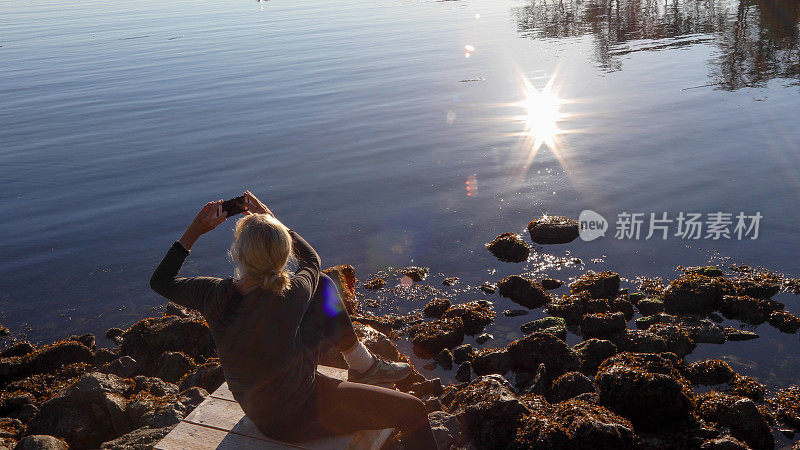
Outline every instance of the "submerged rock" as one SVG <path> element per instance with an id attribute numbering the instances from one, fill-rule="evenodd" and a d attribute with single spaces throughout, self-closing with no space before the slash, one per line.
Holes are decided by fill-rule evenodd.
<path id="1" fill-rule="evenodd" d="M 442 284 L 442 285 L 450 287 L 455 285 L 459 282 L 459 278 L 457 277 L 447 277 L 443 279 Z"/>
<path id="2" fill-rule="evenodd" d="M 490 243 L 485 246 L 499 261 L 516 263 L 526 261 L 530 253 L 530 248 L 522 239 L 519 235 L 512 233 L 503 233 L 498 236 Z"/>
<path id="3" fill-rule="evenodd" d="M 775 442 L 770 426 L 753 401 L 746 398 L 713 392 L 702 394 L 697 398 L 697 412 L 699 416 L 718 427 L 730 428 L 732 436 L 746 443 L 754 449 L 774 449 Z"/>
<path id="4" fill-rule="evenodd" d="M 532 241 L 538 244 L 560 244 L 572 242 L 579 236 L 579 224 L 576 220 L 561 216 L 543 216 L 540 218 L 532 221 L 528 224 L 527 229 L 530 234 Z"/>
<path id="5" fill-rule="evenodd" d="M 529 310 L 515 309 L 513 310 L 503 310 L 503 314 L 507 317 L 515 317 L 529 314 Z"/>
<path id="6" fill-rule="evenodd" d="M 576 294 L 584 291 L 588 292 L 591 297 L 596 299 L 617 297 L 616 296 L 619 291 L 620 281 L 619 274 L 610 271 L 600 272 L 601 273 L 590 272 L 583 275 L 573 282 L 570 286 L 571 293 Z"/>
<path id="7" fill-rule="evenodd" d="M 518 275 L 512 275 L 502 280 L 498 285 L 500 295 L 530 309 L 537 308 L 546 304 L 550 299 L 542 287 L 534 281 Z"/>
<path id="8" fill-rule="evenodd" d="M 484 282 L 479 288 L 481 291 L 487 294 L 492 294 L 496 292 L 497 288 L 497 286 L 493 284 L 488 282 Z"/>

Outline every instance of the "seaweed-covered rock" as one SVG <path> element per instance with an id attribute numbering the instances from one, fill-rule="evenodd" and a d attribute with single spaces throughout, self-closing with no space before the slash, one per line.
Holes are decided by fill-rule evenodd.
<path id="1" fill-rule="evenodd" d="M 460 364 L 466 361 L 471 361 L 477 353 L 477 350 L 470 344 L 463 344 L 453 349 L 453 359 L 456 364 Z"/>
<path id="2" fill-rule="evenodd" d="M 503 233 L 498 236 L 491 242 L 486 245 L 487 249 L 497 258 L 501 261 L 514 263 L 523 262 L 527 259 L 530 253 L 530 248 L 522 239 L 519 235 L 512 233 Z"/>
<path id="3" fill-rule="evenodd" d="M 725 295 L 719 306 L 720 313 L 726 318 L 734 320 L 739 320 L 750 324 L 757 325 L 764 323 L 769 314 L 759 300 L 748 296 L 741 296 Z"/>
<path id="4" fill-rule="evenodd" d="M 487 375 L 475 379 L 457 393 L 449 408 L 451 412 L 458 416 L 464 435 L 475 445 L 479 448 L 504 448 L 508 446 L 516 430 L 522 422 L 523 417 L 531 413 L 530 409 L 514 395 L 511 387 L 505 379 L 496 375 Z"/>
<path id="5" fill-rule="evenodd" d="M 616 297 L 617 293 L 619 292 L 620 280 L 619 274 L 609 271 L 605 271 L 599 273 L 591 272 L 584 274 L 576 280 L 570 285 L 571 293 L 575 294 L 579 292 L 585 291 L 589 292 L 590 296 L 595 299 Z"/>
<path id="6" fill-rule="evenodd" d="M 545 412 L 540 408 L 533 413 L 524 417 L 509 447 L 510 450 L 527 450 L 531 449 L 554 450 L 568 450 L 569 435 L 564 426 L 554 420 L 552 416 L 552 408 L 548 408 Z"/>
<path id="7" fill-rule="evenodd" d="M 191 371 L 198 367 L 192 358 L 180 352 L 165 352 L 159 359 L 156 365 L 153 375 L 165 381 L 174 383 L 178 381 Z"/>
<path id="8" fill-rule="evenodd" d="M 579 225 L 576 220 L 561 216 L 543 216 L 528 223 L 527 229 L 531 237 L 532 241 L 538 244 L 560 244 L 572 242 L 579 236 Z"/>
<path id="9" fill-rule="evenodd" d="M 696 402 L 698 416 L 718 427 L 730 428 L 732 436 L 746 443 L 754 449 L 774 449 L 775 441 L 770 426 L 755 404 L 751 399 L 714 392 L 699 395 Z"/>
<path id="10" fill-rule="evenodd" d="M 464 334 L 464 325 L 460 317 L 454 317 L 445 319 L 438 319 L 434 321 L 415 325 L 408 330 L 411 335 L 414 350 L 420 357 L 429 358 L 437 354 L 443 349 L 456 347 L 463 342 Z"/>
<path id="11" fill-rule="evenodd" d="M 733 285 L 737 295 L 748 296 L 759 299 L 770 299 L 780 291 L 781 283 L 780 278 L 775 275 L 765 272 L 747 274 L 733 280 Z"/>
<path id="12" fill-rule="evenodd" d="M 605 301 L 608 306 L 608 312 L 617 312 L 622 313 L 626 321 L 630 320 L 635 316 L 634 306 L 631 302 L 622 297 L 618 297 Z"/>
<path id="13" fill-rule="evenodd" d="M 445 370 L 451 370 L 453 366 L 454 362 L 454 357 L 452 352 L 448 349 L 444 349 L 436 355 L 434 359 L 438 365 L 442 367 Z"/>
<path id="14" fill-rule="evenodd" d="M 697 274 L 709 277 L 719 277 L 724 275 L 724 272 L 718 266 L 706 266 L 690 267 L 685 269 L 684 272 L 687 274 Z"/>
<path id="15" fill-rule="evenodd" d="M 546 305 L 550 299 L 544 289 L 536 282 L 527 278 L 517 275 L 512 275 L 498 282 L 499 294 L 527 308 L 531 309 Z"/>
<path id="16" fill-rule="evenodd" d="M 122 335 L 122 342 L 120 346 L 120 354 L 134 357 L 144 367 L 156 364 L 161 355 L 166 352 L 182 352 L 195 359 L 214 356 L 214 345 L 208 325 L 204 322 L 173 316 L 164 316 L 164 317 L 144 319 L 136 323 Z"/>
<path id="17" fill-rule="evenodd" d="M 732 341 L 745 341 L 759 338 L 758 334 L 754 332 L 749 330 L 737 329 L 730 327 L 724 327 L 723 330 L 725 334 L 727 340 Z"/>
<path id="18" fill-rule="evenodd" d="M 495 293 L 497 289 L 497 285 L 488 282 L 484 282 L 479 288 L 481 291 L 487 294 L 491 294 Z"/>
<path id="19" fill-rule="evenodd" d="M 652 325 L 647 331 L 664 339 L 667 346 L 668 351 L 672 352 L 682 357 L 688 355 L 695 349 L 697 345 L 686 330 L 675 324 L 665 324 L 661 323 Z"/>
<path id="20" fill-rule="evenodd" d="M 687 370 L 687 377 L 693 384 L 714 385 L 731 382 L 736 374 L 730 366 L 725 361 L 719 360 L 703 360 L 688 365 Z"/>
<path id="21" fill-rule="evenodd" d="M 632 330 L 628 329 L 624 338 L 615 340 L 620 350 L 636 353 L 660 353 L 668 351 L 667 343 L 663 338 L 651 332 L 640 330 Z"/>
<path id="22" fill-rule="evenodd" d="M 649 316 L 663 312 L 664 312 L 665 308 L 664 302 L 658 299 L 646 298 L 638 302 L 636 306 L 640 313 L 644 316 Z"/>
<path id="23" fill-rule="evenodd" d="M 446 298 L 436 298 L 427 303 L 423 310 L 424 314 L 429 317 L 440 317 L 451 305 L 450 301 Z"/>
<path id="24" fill-rule="evenodd" d="M 463 361 L 458 367 L 456 373 L 454 377 L 456 381 L 463 382 L 468 382 L 471 378 L 472 369 L 470 361 Z"/>
<path id="25" fill-rule="evenodd" d="M 520 330 L 524 333 L 528 334 L 541 331 L 550 333 L 565 341 L 567 332 L 566 323 L 565 319 L 558 317 L 544 317 L 521 325 Z"/>
<path id="26" fill-rule="evenodd" d="M 503 312 L 504 316 L 509 317 L 515 317 L 529 314 L 528 310 L 519 309 L 515 309 L 513 310 L 503 310 Z"/>
<path id="27" fill-rule="evenodd" d="M 704 441 L 701 446 L 701 450 L 748 450 L 751 448 L 737 439 L 730 436 L 721 437 Z"/>
<path id="28" fill-rule="evenodd" d="M 424 280 L 428 276 L 429 272 L 429 268 L 425 267 L 410 266 L 399 270 L 399 274 L 400 273 L 415 282 L 419 282 Z"/>
<path id="29" fill-rule="evenodd" d="M 555 299 L 548 304 L 546 308 L 547 312 L 552 316 L 563 318 L 567 325 L 578 325 L 583 316 L 587 312 L 586 303 L 584 297 L 588 298 L 588 293 L 583 293 L 579 295 L 564 296 L 559 299 Z"/>
<path id="30" fill-rule="evenodd" d="M 0 357 L 16 357 L 25 356 L 33 352 L 35 348 L 30 342 L 24 341 L 17 341 L 0 350 Z"/>
<path id="31" fill-rule="evenodd" d="M 800 386 L 795 385 L 779 390 L 774 397 L 770 398 L 768 401 L 774 412 L 776 419 L 800 433 Z"/>
<path id="32" fill-rule="evenodd" d="M 511 370 L 511 357 L 507 350 L 503 349 L 484 349 L 475 356 L 472 361 L 472 369 L 476 375 L 481 375 L 496 374 L 503 375 Z"/>
<path id="33" fill-rule="evenodd" d="M 660 355 L 652 354 L 636 354 L 624 352 L 612 357 L 601 363 L 595 378 L 601 403 L 613 411 L 629 419 L 641 429 L 654 429 L 685 420 L 692 409 L 692 394 L 689 384 L 675 366 L 674 362 Z"/>
<path id="34" fill-rule="evenodd" d="M 579 360 L 582 372 L 593 376 L 597 371 L 598 366 L 606 359 L 617 353 L 617 348 L 615 344 L 608 340 L 594 339 L 589 339 L 575 345 L 573 349 Z"/>
<path id="35" fill-rule="evenodd" d="M 585 339 L 594 338 L 607 338 L 623 332 L 626 328 L 626 323 L 624 315 L 618 312 L 611 314 L 604 313 L 592 314 L 587 314 L 583 316 L 581 323 L 581 331 Z"/>
<path id="36" fill-rule="evenodd" d="M 581 449 L 629 449 L 633 447 L 634 441 L 633 427 L 630 421 L 616 414 L 602 406 L 576 399 L 571 399 L 554 405 L 554 420 L 566 427 L 571 444 L 568 448 Z"/>
<path id="37" fill-rule="evenodd" d="M 729 388 L 724 391 L 729 394 L 748 398 L 757 402 L 763 402 L 766 391 L 766 387 L 754 378 L 737 374 L 733 378 L 729 383 Z"/>
<path id="38" fill-rule="evenodd" d="M 580 372 L 573 371 L 564 374 L 554 381 L 548 398 L 551 402 L 556 403 L 564 401 L 585 393 L 594 393 L 596 390 L 595 385 L 592 379 Z"/>
<path id="39" fill-rule="evenodd" d="M 681 320 L 680 325 L 689 335 L 692 340 L 696 343 L 703 343 L 722 344 L 727 341 L 723 328 L 710 320 L 705 318 L 700 319 L 693 316 L 687 316 Z"/>
<path id="40" fill-rule="evenodd" d="M 782 332 L 792 334 L 796 333 L 800 325 L 800 318 L 786 311 L 777 311 L 771 313 L 768 320 L 770 324 Z"/>
<path id="41" fill-rule="evenodd" d="M 580 366 L 577 356 L 563 341 L 549 333 L 536 332 L 513 342 L 509 345 L 508 350 L 512 360 L 512 367 L 515 371 L 528 372 L 535 372 L 540 364 L 544 362 L 549 377 L 556 378 L 566 372 L 577 370 Z"/>
<path id="42" fill-rule="evenodd" d="M 734 290 L 732 285 L 727 279 L 716 277 L 711 277 L 695 274 L 687 274 L 671 282 L 664 291 L 662 297 L 666 311 L 672 314 L 706 314 L 718 309 L 724 296 L 732 294 Z"/>
<path id="43" fill-rule="evenodd" d="M 565 285 L 563 281 L 556 279 L 546 278 L 540 279 L 540 283 L 544 289 L 548 291 L 557 289 Z"/>
<path id="44" fill-rule="evenodd" d="M 203 364 L 198 366 L 184 376 L 180 381 L 180 390 L 183 391 L 194 387 L 198 387 L 202 388 L 208 392 L 213 392 L 225 382 L 224 374 L 219 360 L 215 358 L 211 358 Z"/>
<path id="45" fill-rule="evenodd" d="M 477 344 L 483 344 L 489 341 L 490 340 L 494 339 L 493 335 L 489 333 L 483 333 L 475 337 L 475 340 Z"/>
<path id="46" fill-rule="evenodd" d="M 495 313 L 491 307 L 479 301 L 460 304 L 450 306 L 442 315 L 442 319 L 455 318 L 460 318 L 463 324 L 464 334 L 473 335 L 480 333 L 485 327 L 493 322 L 495 317 Z"/>
<path id="47" fill-rule="evenodd" d="M 369 280 L 364 283 L 363 287 L 368 290 L 379 290 L 386 286 L 387 283 L 385 279 L 381 277 L 376 277 L 370 280 Z"/>

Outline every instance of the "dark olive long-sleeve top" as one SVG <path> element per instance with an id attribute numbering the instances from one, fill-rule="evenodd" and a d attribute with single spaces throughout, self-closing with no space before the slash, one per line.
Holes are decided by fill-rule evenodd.
<path id="1" fill-rule="evenodd" d="M 199 277 L 179 277 L 178 273 L 189 252 L 178 242 L 174 243 L 153 274 L 150 283 L 152 289 L 176 304 L 200 311 L 208 322 L 229 388 L 245 413 L 253 420 L 267 423 L 292 413 L 301 407 L 311 394 L 314 383 L 316 359 L 303 348 L 298 330 L 305 310 L 317 286 L 320 274 L 320 258 L 311 246 L 294 231 L 290 231 L 293 241 L 293 250 L 298 262 L 298 270 L 292 275 L 289 289 L 281 295 L 258 289 L 243 296 L 235 288 L 233 278 Z"/>

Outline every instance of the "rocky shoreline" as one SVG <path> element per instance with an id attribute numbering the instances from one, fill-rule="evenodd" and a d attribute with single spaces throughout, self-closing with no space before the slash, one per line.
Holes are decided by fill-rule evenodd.
<path id="1" fill-rule="evenodd" d="M 656 279 L 640 279 L 637 293 L 620 288 L 621 276 L 615 272 L 585 273 L 568 284 L 557 280 L 514 275 L 471 289 L 487 297 L 497 295 L 521 306 L 501 312 L 509 318 L 541 307 L 549 316 L 522 324 L 522 337 L 501 348 L 477 347 L 463 341 L 470 335 L 480 344 L 492 341 L 486 330 L 496 320 L 495 301 L 484 299 L 451 304 L 448 298 L 434 298 L 407 314 L 376 314 L 370 292 L 402 291 L 411 285 L 436 293 L 425 282 L 429 269 L 409 266 L 391 274 L 402 281 L 396 287 L 382 275 L 359 283 L 351 266 L 338 266 L 325 271 L 337 281 L 360 337 L 371 351 L 387 359 L 411 361 L 399 348 L 410 347 L 417 358 L 428 360 L 424 369 L 448 372 L 455 383 L 426 378 L 418 369 L 396 387 L 425 400 L 440 448 L 519 449 L 669 448 L 690 449 L 774 449 L 777 436 L 784 436 L 800 450 L 800 385 L 771 392 L 754 378 L 736 373 L 725 361 L 711 359 L 690 363 L 683 359 L 699 345 L 721 345 L 726 342 L 759 338 L 755 332 L 721 325 L 723 318 L 753 325 L 767 323 L 784 333 L 798 333 L 800 319 L 773 298 L 780 290 L 797 291 L 798 281 L 744 266 L 684 268 L 682 275 L 666 284 Z M 162 316 L 142 319 L 126 330 L 112 328 L 105 334 L 111 348 L 98 347 L 94 335 L 84 333 L 39 348 L 4 331 L 6 345 L 0 352 L 0 449 L 150 448 L 225 380 L 206 324 L 200 315 L 169 303 Z M 576 239 L 575 221 L 549 218 L 529 224 L 532 241 L 550 244 Z M 532 249 L 518 234 L 504 233 L 486 246 L 501 261 L 522 262 Z M 333 351 L 323 357 L 323 364 L 345 367 L 340 355 Z M 565 341 L 569 332 L 584 340 L 570 347 Z M 447 288 L 458 285 L 458 278 L 446 277 L 441 284 Z M 402 436 L 396 436 L 388 447 L 402 449 Z M 558 289 L 568 290 L 561 297 L 552 292 Z"/>

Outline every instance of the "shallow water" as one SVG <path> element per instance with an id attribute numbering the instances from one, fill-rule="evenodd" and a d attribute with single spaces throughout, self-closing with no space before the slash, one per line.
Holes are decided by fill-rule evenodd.
<path id="1" fill-rule="evenodd" d="M 798 29 L 800 9 L 789 1 L 553 1 L 479 0 L 439 2 L 382 1 L 167 2 L 16 2 L 1 0 L 0 35 L 0 194 L 1 214 L 0 309 L 8 326 L 35 339 L 49 339 L 84 330 L 97 332 L 147 316 L 163 301 L 146 286 L 151 271 L 200 206 L 209 200 L 237 196 L 245 187 L 259 194 L 285 222 L 302 233 L 319 251 L 326 265 L 353 263 L 362 278 L 375 271 L 414 263 L 462 278 L 462 286 L 529 271 L 567 279 L 586 270 L 614 269 L 630 280 L 639 275 L 675 277 L 675 266 L 733 260 L 798 275 L 797 196 L 800 185 L 800 43 Z M 679 212 L 760 212 L 763 218 L 757 240 L 614 240 L 614 219 L 622 211 L 675 215 Z M 544 213 L 576 216 L 586 208 L 608 217 L 612 228 L 604 239 L 539 248 L 536 257 L 524 264 L 499 263 L 482 246 L 500 232 L 523 230 L 528 221 Z M 691 358 L 724 354 L 773 387 L 797 382 L 798 337 L 780 334 L 764 324 L 759 341 L 700 347 Z M 231 268 L 225 257 L 232 221 L 201 239 L 183 273 L 229 275 Z M 563 270 L 546 265 L 549 256 L 582 258 L 584 265 Z M 542 312 L 497 322 L 509 333 Z M 780 294 L 789 310 L 800 313 L 797 296 Z M 494 296 L 498 312 L 515 305 Z"/>

